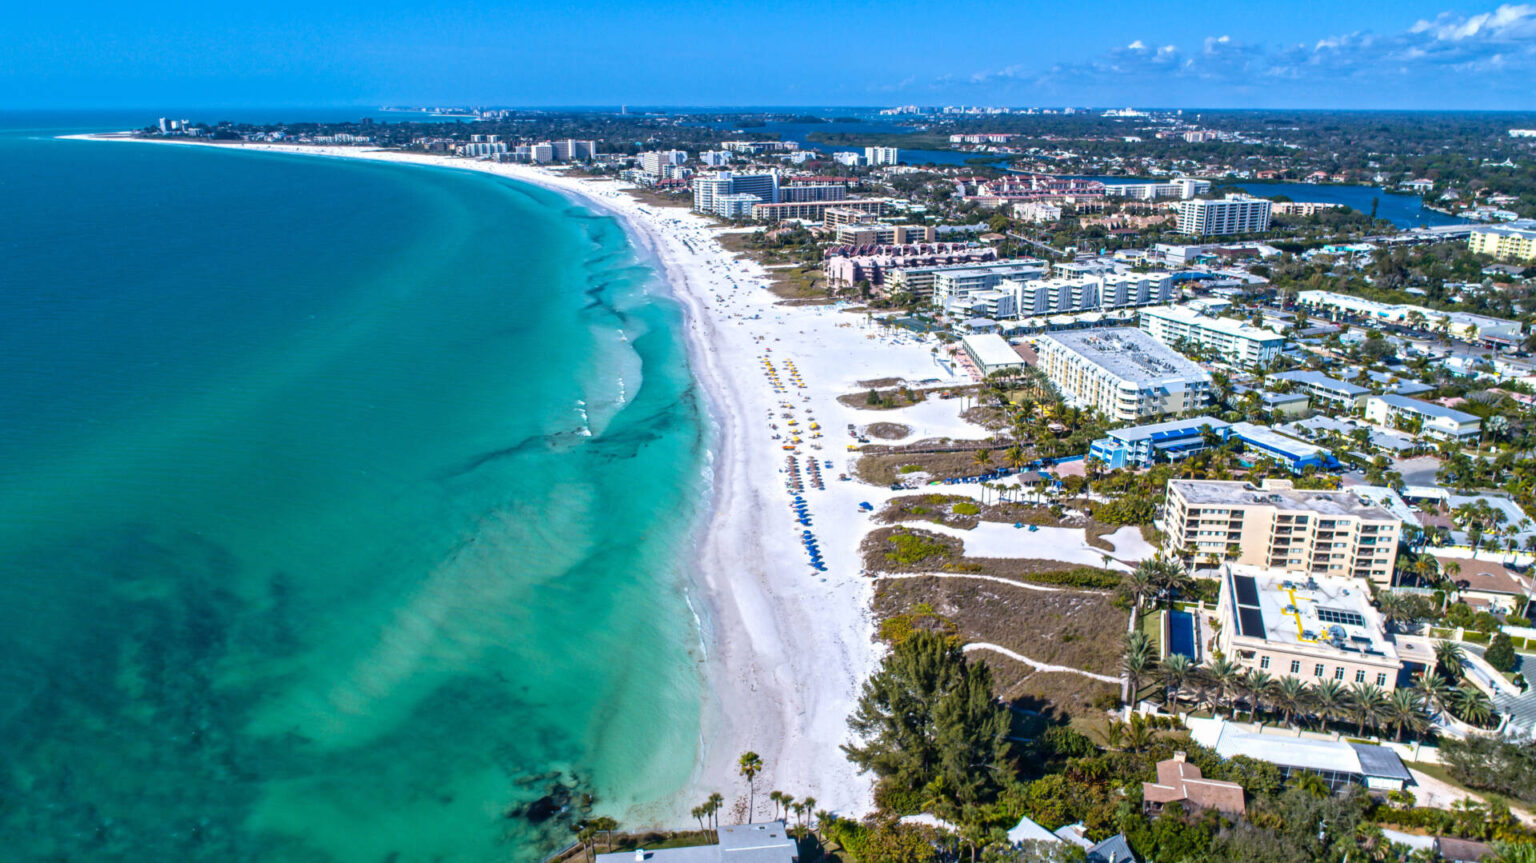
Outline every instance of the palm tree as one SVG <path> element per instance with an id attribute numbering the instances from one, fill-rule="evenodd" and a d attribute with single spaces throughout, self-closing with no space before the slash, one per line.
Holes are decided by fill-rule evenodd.
<path id="1" fill-rule="evenodd" d="M 1465 651 L 1460 643 L 1442 640 L 1435 643 L 1434 650 L 1436 658 L 1436 669 L 1443 672 L 1452 681 L 1459 680 L 1462 676 L 1465 663 Z"/>
<path id="2" fill-rule="evenodd" d="M 1134 752 L 1139 752 L 1149 748 L 1156 734 L 1144 715 L 1138 714 L 1132 714 L 1126 732 L 1126 740 L 1127 748 Z"/>
<path id="3" fill-rule="evenodd" d="M 1123 745 L 1128 725 L 1125 721 L 1118 719 L 1111 719 L 1100 734 L 1106 749 L 1118 749 Z"/>
<path id="4" fill-rule="evenodd" d="M 1139 692 L 1141 679 L 1155 664 L 1149 637 L 1140 630 L 1127 633 L 1124 639 L 1125 652 L 1122 661 L 1122 666 L 1125 676 L 1125 693 L 1123 697 L 1128 707 L 1133 709 Z"/>
<path id="5" fill-rule="evenodd" d="M 1288 676 L 1280 680 L 1272 697 L 1273 706 L 1279 710 L 1288 726 L 1294 726 L 1296 716 L 1305 709 L 1309 696 L 1308 684 L 1300 677 Z"/>
<path id="6" fill-rule="evenodd" d="M 806 817 L 805 826 L 809 829 L 813 829 L 813 823 L 810 818 L 815 814 L 815 806 L 817 801 L 814 797 L 808 796 L 803 799 L 802 803 Z"/>
<path id="7" fill-rule="evenodd" d="M 1017 444 L 1006 449 L 1003 456 L 1005 464 L 1015 470 L 1019 470 L 1029 462 L 1027 455 L 1022 447 Z"/>
<path id="8" fill-rule="evenodd" d="M 1423 674 L 1419 677 L 1415 685 L 1415 690 L 1418 694 L 1424 707 L 1433 713 L 1442 713 L 1450 703 L 1454 693 L 1453 687 L 1441 676 L 1431 671 Z"/>
<path id="9" fill-rule="evenodd" d="M 1238 685 L 1243 669 L 1239 664 L 1229 659 L 1224 654 L 1218 654 L 1208 668 L 1208 672 L 1215 690 L 1217 700 L 1231 709 L 1238 689 Z"/>
<path id="10" fill-rule="evenodd" d="M 1376 730 L 1386 713 L 1386 697 L 1383 690 L 1373 684 L 1359 683 L 1353 686 L 1349 693 L 1350 709 L 1358 724 L 1360 735 L 1364 736 L 1366 727 Z"/>
<path id="11" fill-rule="evenodd" d="M 1348 695 L 1341 683 L 1335 680 L 1323 680 L 1312 688 L 1312 702 L 1316 714 L 1323 724 L 1341 719 L 1348 711 L 1349 706 Z"/>
<path id="12" fill-rule="evenodd" d="M 696 818 L 700 824 L 701 833 L 707 830 L 704 820 L 708 811 L 706 805 L 700 805 L 691 808 L 691 816 Z"/>
<path id="13" fill-rule="evenodd" d="M 1256 720 L 1256 715 L 1266 706 L 1273 691 L 1277 684 L 1272 675 L 1263 670 L 1247 670 L 1240 679 L 1240 687 L 1248 702 L 1250 710 L 1250 720 Z"/>
<path id="14" fill-rule="evenodd" d="M 1139 616 L 1140 610 L 1145 600 L 1157 592 L 1154 573 L 1144 562 L 1125 575 L 1121 585 L 1121 592 L 1133 600 L 1134 608 L 1133 616 Z"/>
<path id="15" fill-rule="evenodd" d="M 592 820 L 589 826 L 595 831 L 601 832 L 605 834 L 605 847 L 608 851 L 612 852 L 612 832 L 618 828 L 619 824 L 613 817 L 603 816 Z"/>
<path id="16" fill-rule="evenodd" d="M 778 818 L 780 806 L 784 801 L 785 794 L 777 789 L 770 792 L 770 799 L 774 806 L 774 819 Z"/>
<path id="17" fill-rule="evenodd" d="M 1164 705 L 1175 704 L 1179 696 L 1193 671 L 1192 659 L 1180 653 L 1173 653 L 1161 662 L 1160 675 L 1164 688 Z"/>
<path id="18" fill-rule="evenodd" d="M 1417 734 L 1422 732 L 1428 725 L 1428 720 L 1423 711 L 1421 695 L 1410 689 L 1401 688 L 1394 690 L 1384 706 L 1384 724 L 1395 731 L 1395 739 L 1400 743 L 1405 729 Z"/>
<path id="19" fill-rule="evenodd" d="M 1483 727 L 1493 715 L 1493 705 L 1488 696 L 1480 690 L 1469 687 L 1463 687 L 1456 690 L 1452 698 L 1453 711 L 1463 722 Z"/>
<path id="20" fill-rule="evenodd" d="M 724 798 L 719 792 L 712 792 L 706 802 L 716 836 L 716 841 L 718 841 L 718 813 L 723 806 Z"/>
<path id="21" fill-rule="evenodd" d="M 749 795 L 748 822 L 752 821 L 754 817 L 755 778 L 761 771 L 764 765 L 759 755 L 751 751 L 747 751 L 740 756 L 738 764 L 740 774 L 746 778 L 749 784 Z"/>
<path id="22" fill-rule="evenodd" d="M 988 467 L 991 463 L 991 451 L 986 449 L 979 449 L 973 455 L 973 463 L 978 466 L 983 467 Z"/>

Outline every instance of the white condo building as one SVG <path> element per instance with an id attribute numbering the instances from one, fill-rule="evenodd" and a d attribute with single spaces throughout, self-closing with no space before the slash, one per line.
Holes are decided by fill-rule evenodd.
<path id="1" fill-rule="evenodd" d="M 1234 195 L 1221 200 L 1191 200 L 1181 201 L 1178 206 L 1178 232 L 1191 235 L 1227 235 L 1266 232 L 1270 226 L 1272 203 L 1268 200 L 1239 195 Z"/>
<path id="2" fill-rule="evenodd" d="M 899 156 L 899 148 L 891 147 L 866 147 L 865 152 L 865 160 L 869 166 L 894 165 L 898 164 Z"/>
<path id="3" fill-rule="evenodd" d="M 1182 342 L 1213 350 L 1226 362 L 1246 368 L 1267 368 L 1279 355 L 1285 344 L 1284 337 L 1272 331 L 1229 318 L 1210 317 L 1182 305 L 1145 308 L 1140 313 L 1140 327 L 1162 343 L 1172 346 Z"/>
<path id="4" fill-rule="evenodd" d="M 726 218 L 745 218 L 752 216 L 752 205 L 779 202 L 778 174 L 734 174 L 726 171 L 714 174 L 700 175 L 693 178 L 694 210 L 719 215 Z M 747 196 L 757 199 L 747 202 Z"/>
<path id="5" fill-rule="evenodd" d="M 1122 197 L 1140 200 L 1149 200 L 1163 198 L 1177 198 L 1183 200 L 1188 200 L 1210 193 L 1212 186 L 1210 181 L 1191 178 L 1178 178 L 1167 183 L 1106 183 L 1104 192 L 1107 197 Z"/>
<path id="6" fill-rule="evenodd" d="M 641 153 L 639 158 L 642 169 L 647 172 L 659 176 L 663 174 L 664 166 L 685 164 L 687 157 L 686 151 L 677 150 L 665 150 Z"/>
<path id="7" fill-rule="evenodd" d="M 1184 412 L 1206 405 L 1212 377 L 1197 365 L 1136 328 L 1109 328 L 1052 333 L 1038 338 L 1036 345 L 1039 366 L 1073 406 L 1098 408 L 1112 423 L 1133 423 L 1148 418 Z"/>

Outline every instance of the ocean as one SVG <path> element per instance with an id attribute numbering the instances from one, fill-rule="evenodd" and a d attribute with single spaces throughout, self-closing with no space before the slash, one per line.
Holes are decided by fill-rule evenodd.
<path id="1" fill-rule="evenodd" d="M 708 420 L 688 367 L 680 307 L 616 222 L 544 190 L 467 172 L 187 147 L 55 140 L 61 132 L 126 127 L 121 118 L 0 115 L 0 567 L 0 830 L 7 860 L 531 861 L 572 840 L 560 818 L 535 822 L 528 810 L 538 800 L 619 816 L 669 796 L 689 779 L 698 749 L 702 659 L 686 564 L 707 495 Z"/>

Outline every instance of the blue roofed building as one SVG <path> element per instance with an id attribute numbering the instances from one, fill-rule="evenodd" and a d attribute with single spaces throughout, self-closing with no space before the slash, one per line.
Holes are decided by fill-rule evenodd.
<path id="1" fill-rule="evenodd" d="M 1326 449 L 1281 434 L 1267 427 L 1245 422 L 1230 425 L 1229 435 L 1243 441 L 1254 458 L 1248 460 L 1250 464 L 1259 456 L 1266 457 L 1285 467 L 1293 473 L 1300 474 L 1309 468 L 1324 470 L 1338 465 L 1337 461 Z"/>
<path id="2" fill-rule="evenodd" d="M 1113 430 L 1104 438 L 1094 441 L 1090 446 L 1088 457 L 1097 459 L 1109 469 L 1128 468 L 1144 468 L 1158 462 L 1181 460 L 1208 448 L 1205 431 L 1209 430 L 1217 436 L 1217 445 L 1228 440 L 1230 423 L 1207 415 L 1189 418 Z"/>

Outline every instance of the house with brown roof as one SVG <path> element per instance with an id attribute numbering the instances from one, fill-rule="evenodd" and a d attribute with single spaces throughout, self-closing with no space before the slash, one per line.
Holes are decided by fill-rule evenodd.
<path id="1" fill-rule="evenodd" d="M 1442 571 L 1446 572 L 1449 565 L 1454 563 L 1458 570 L 1449 578 L 1455 583 L 1457 597 L 1477 610 L 1517 612 L 1524 606 L 1526 600 L 1533 592 L 1529 577 L 1521 575 L 1494 561 L 1469 558 L 1436 556 Z"/>
<path id="2" fill-rule="evenodd" d="M 1159 815 L 1167 804 L 1178 802 L 1188 812 L 1215 809 L 1230 816 L 1239 816 L 1246 812 L 1244 789 L 1236 783 L 1205 779 L 1198 767 L 1187 762 L 1185 752 L 1176 752 L 1173 758 L 1156 763 L 1157 781 L 1143 784 L 1144 811 L 1149 815 Z"/>

